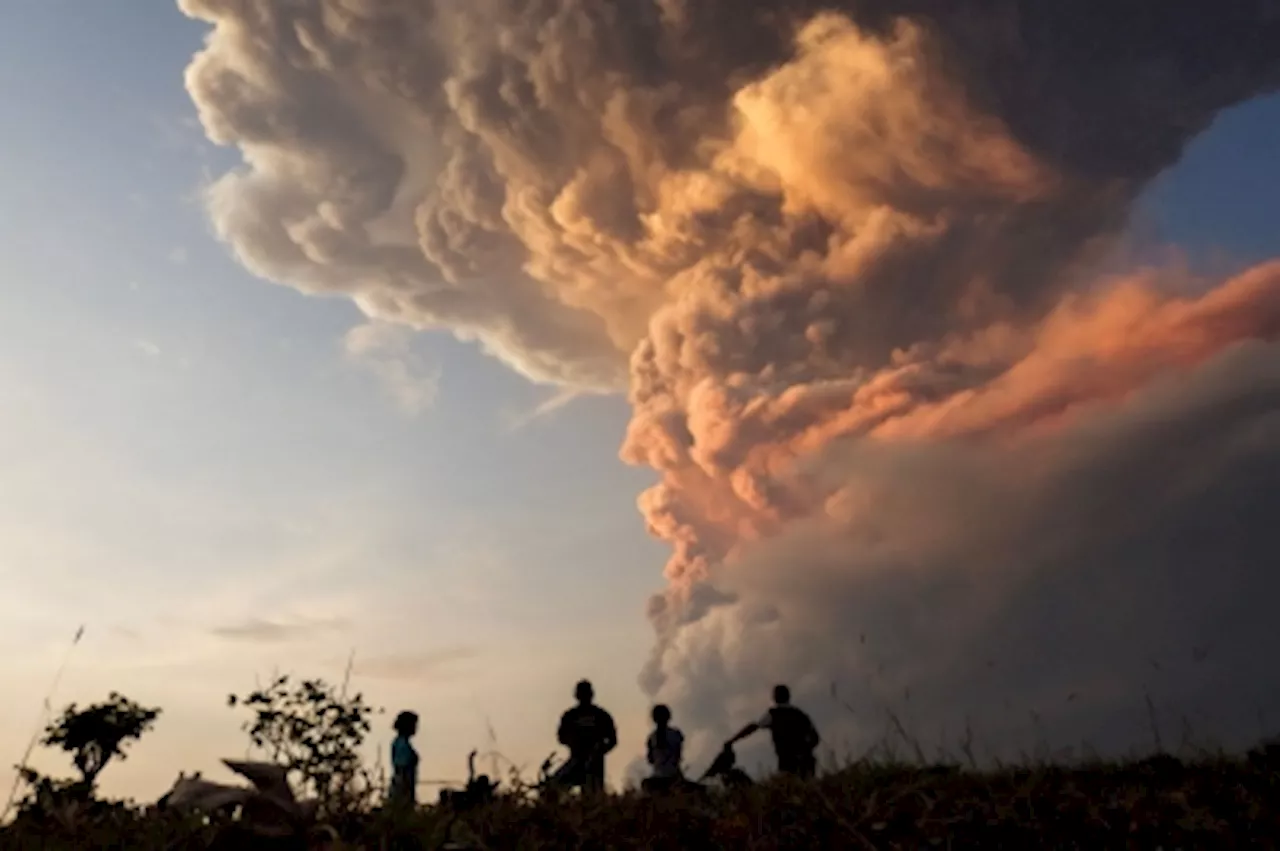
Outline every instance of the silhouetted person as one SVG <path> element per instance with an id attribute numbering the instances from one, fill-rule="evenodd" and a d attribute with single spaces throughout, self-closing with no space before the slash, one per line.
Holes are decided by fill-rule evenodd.
<path id="1" fill-rule="evenodd" d="M 594 692 L 590 681 L 582 680 L 576 686 L 574 694 L 579 704 L 562 714 L 558 730 L 558 741 L 569 749 L 571 768 L 566 775 L 567 785 L 580 787 L 585 791 L 599 792 L 604 789 L 605 757 L 618 743 L 614 720 L 608 712 L 593 703 Z"/>
<path id="2" fill-rule="evenodd" d="M 815 750 L 821 739 L 808 714 L 790 704 L 790 692 L 786 685 L 777 685 L 773 691 L 774 705 L 758 720 L 746 726 L 726 743 L 726 749 L 760 729 L 768 729 L 771 733 L 779 771 L 804 778 L 812 778 L 816 772 Z"/>
<path id="3" fill-rule="evenodd" d="M 651 715 L 655 728 L 648 738 L 646 744 L 646 760 L 652 768 L 652 774 L 642 782 L 642 788 L 648 791 L 664 791 L 684 785 L 685 781 L 681 765 L 684 737 L 680 730 L 670 725 L 671 711 L 667 706 L 659 704 L 653 708 Z"/>
<path id="4" fill-rule="evenodd" d="M 410 740 L 417 732 L 419 720 L 418 715 L 411 711 L 402 711 L 396 717 L 393 723 L 393 727 L 397 734 L 391 745 L 391 755 L 392 775 L 389 793 L 389 799 L 392 805 L 411 808 L 416 805 L 416 794 L 419 757 Z"/>

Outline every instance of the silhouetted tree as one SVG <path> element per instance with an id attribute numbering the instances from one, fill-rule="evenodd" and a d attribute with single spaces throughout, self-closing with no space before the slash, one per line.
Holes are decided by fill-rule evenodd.
<path id="1" fill-rule="evenodd" d="M 160 708 L 146 708 L 113 691 L 106 701 L 79 710 L 74 703 L 68 706 L 60 717 L 48 725 L 40 743 L 45 746 L 58 748 L 71 754 L 74 765 L 81 774 L 81 783 L 87 792 L 93 792 L 98 777 L 113 758 L 126 759 L 125 746 L 138 739 L 151 728 L 161 712 Z"/>
<path id="2" fill-rule="evenodd" d="M 331 811 L 356 804 L 360 798 L 371 794 L 371 784 L 363 781 L 359 750 L 371 728 L 370 717 L 381 710 L 368 705 L 360 694 L 347 698 L 321 679 L 310 679 L 294 684 L 284 674 L 264 688 L 257 689 L 244 697 L 229 696 L 229 706 L 245 706 L 253 712 L 253 717 L 243 725 L 254 746 L 264 751 L 270 760 L 287 768 L 291 775 L 297 775 L 300 793 L 319 798 L 321 810 Z"/>

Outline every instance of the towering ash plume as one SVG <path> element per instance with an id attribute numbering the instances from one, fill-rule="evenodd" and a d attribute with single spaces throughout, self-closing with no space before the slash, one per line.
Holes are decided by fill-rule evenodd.
<path id="1" fill-rule="evenodd" d="M 1212 694 L 1232 707 L 1271 700 L 1276 677 L 1250 662 L 1250 648 L 1280 636 L 1271 620 L 1245 618 L 1225 589 L 1274 594 L 1277 546 L 1268 530 L 1278 501 L 1280 262 L 1216 283 L 1150 270 L 1102 280 L 1090 270 L 1125 225 L 1132 200 L 1221 109 L 1280 85 L 1280 8 L 1271 0 L 1212 3 L 871 0 L 179 0 L 184 11 L 215 26 L 186 81 L 211 139 L 240 147 L 246 164 L 211 187 L 210 208 L 218 231 L 252 271 L 310 292 L 349 294 L 374 319 L 453 330 L 535 379 L 629 393 L 635 412 L 621 454 L 661 475 L 639 502 L 651 531 L 672 544 L 668 589 L 649 606 L 659 636 L 644 686 L 685 708 L 687 726 L 724 722 L 778 677 L 812 694 L 837 679 L 867 698 L 914 686 L 923 719 L 990 715 L 996 695 L 1034 709 L 1075 692 L 1062 729 L 1121 740 L 1115 709 L 1133 697 L 1149 654 L 1216 642 Z M 1189 712 L 1207 681 L 1181 676 Z M 1230 690 L 1250 664 L 1258 694 Z"/>

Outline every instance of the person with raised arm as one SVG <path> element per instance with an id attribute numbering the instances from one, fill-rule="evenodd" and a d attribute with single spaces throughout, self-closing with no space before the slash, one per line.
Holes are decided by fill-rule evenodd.
<path id="1" fill-rule="evenodd" d="M 774 704 L 759 719 L 747 725 L 724 745 L 729 750 L 734 744 L 761 729 L 768 729 L 771 734 L 779 771 L 802 778 L 812 778 L 816 773 L 816 760 L 814 752 L 821 740 L 815 726 L 807 713 L 790 703 L 790 689 L 785 685 L 776 685 L 773 690 Z"/>

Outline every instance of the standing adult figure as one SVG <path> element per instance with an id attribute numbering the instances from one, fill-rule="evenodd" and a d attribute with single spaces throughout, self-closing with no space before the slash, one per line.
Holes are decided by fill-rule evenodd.
<path id="1" fill-rule="evenodd" d="M 569 769 L 565 775 L 566 785 L 579 787 L 585 792 L 599 792 L 604 790 L 605 756 L 617 746 L 617 735 L 614 720 L 608 712 L 594 703 L 594 691 L 590 682 L 584 679 L 577 684 L 574 694 L 578 704 L 562 714 L 558 729 L 558 741 L 570 750 Z"/>

